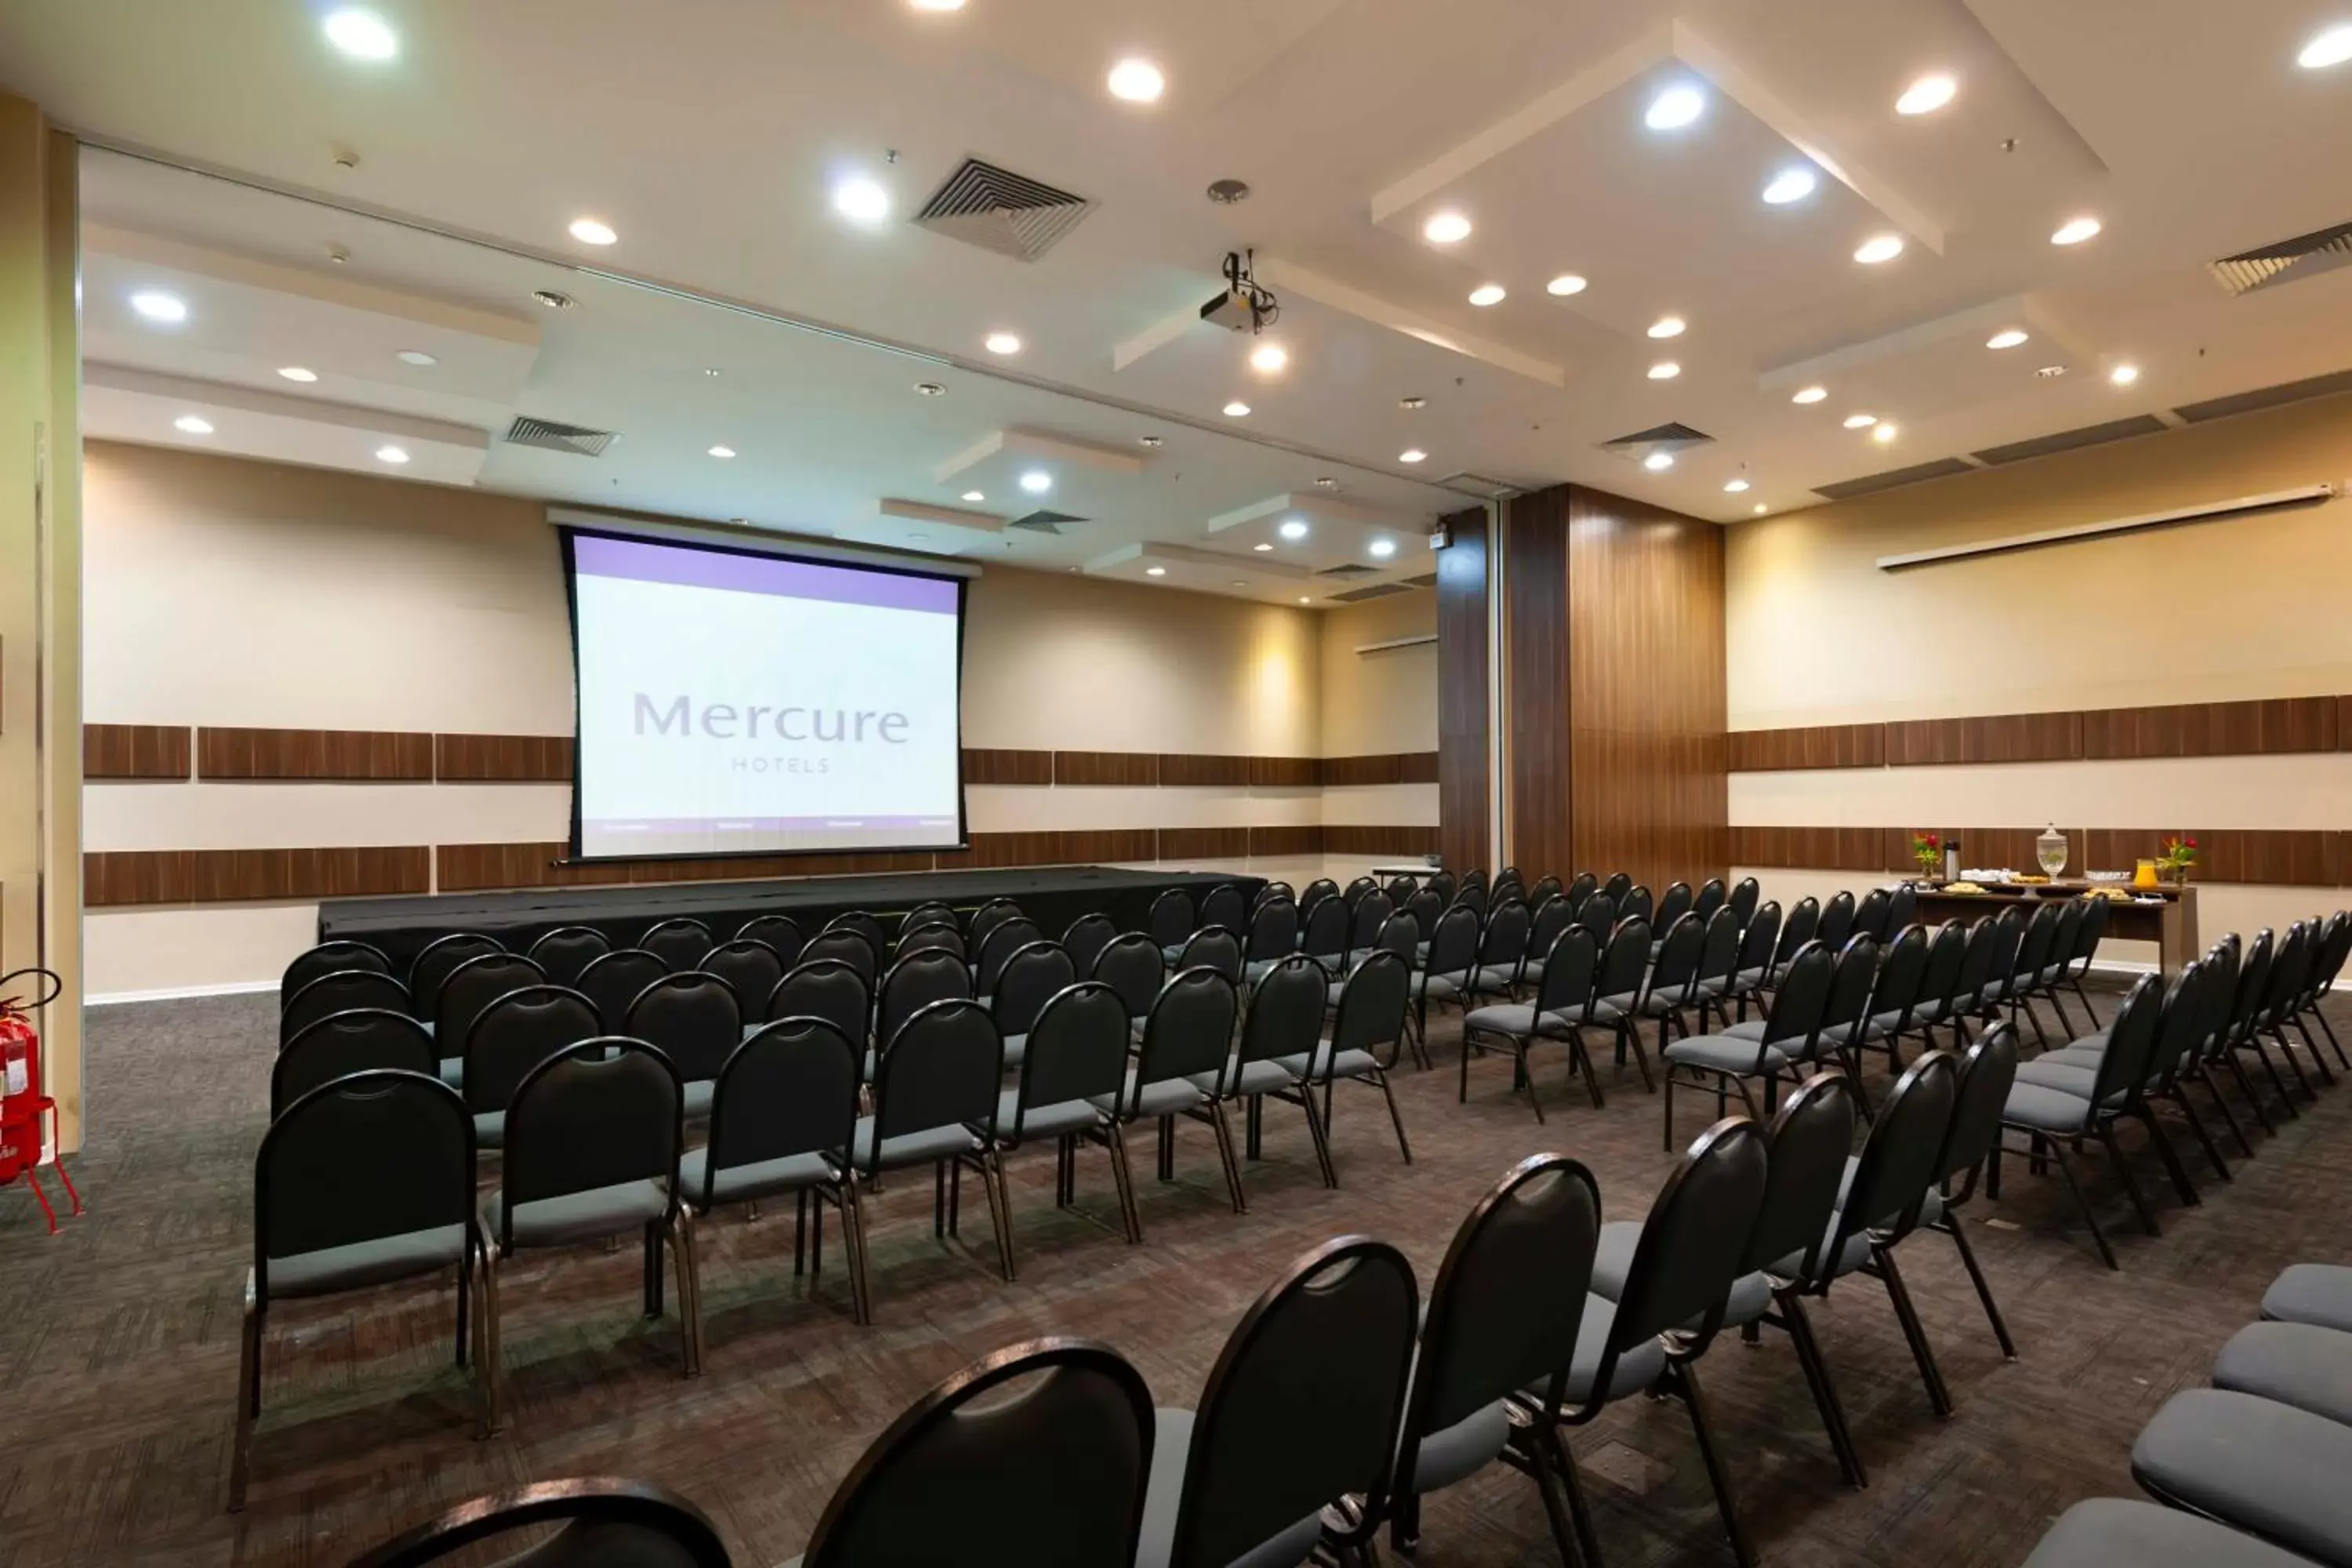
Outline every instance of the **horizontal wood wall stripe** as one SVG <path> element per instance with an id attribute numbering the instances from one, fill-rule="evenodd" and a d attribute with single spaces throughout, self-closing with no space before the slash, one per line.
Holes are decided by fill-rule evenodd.
<path id="1" fill-rule="evenodd" d="M 1250 759 L 1246 757 L 1212 754 L 1162 754 L 1159 758 L 1159 781 L 1163 786 L 1184 787 L 1224 786 L 1245 787 L 1250 782 Z"/>
<path id="2" fill-rule="evenodd" d="M 966 748 L 962 753 L 965 783 L 984 785 L 1050 785 L 1054 781 L 1054 753 L 1046 751 Z"/>
<path id="3" fill-rule="evenodd" d="M 2079 759 L 2082 755 L 2082 715 L 2074 711 L 1905 721 L 1887 725 L 1886 759 L 1889 765 L 2010 763 Z"/>
<path id="4" fill-rule="evenodd" d="M 2084 756 L 2090 758 L 2162 758 L 2329 752 L 2339 748 L 2338 700 L 2326 697 L 2092 710 L 2084 713 Z"/>
<path id="5" fill-rule="evenodd" d="M 402 847 L 90 852 L 84 856 L 84 903 L 92 908 L 148 904 L 205 903 L 425 893 L 430 890 L 433 853 L 426 846 Z"/>
<path id="6" fill-rule="evenodd" d="M 1731 771 L 1774 771 L 2084 760 L 2110 760 L 2319 752 L 2352 749 L 2352 695 L 2230 701 L 1738 731 L 1728 735 Z"/>
<path id="7" fill-rule="evenodd" d="M 1323 853 L 1334 856 L 1419 857 L 1439 851 L 1439 828 L 1435 826 L 1356 826 L 1327 825 L 1323 829 Z"/>
<path id="8" fill-rule="evenodd" d="M 1801 827 L 1747 826 L 1731 828 L 1731 864 L 1768 868 L 1897 872 L 1915 868 L 1908 849 L 1913 831 L 1935 831 L 1945 840 L 1959 839 L 1961 867 L 2035 870 L 2037 840 L 2042 829 L 2032 827 Z M 2352 887 L 2352 833 L 2329 830 L 2197 829 L 2179 830 L 2199 840 L 2199 857 L 2191 879 L 2200 882 L 2281 886 Z M 2157 858 L 2168 829 L 2069 828 L 2069 876 L 2087 869 L 2132 871 L 2139 858 Z"/>
<path id="9" fill-rule="evenodd" d="M 1249 854 L 1251 858 L 1287 858 L 1315 856 L 1324 853 L 1324 828 L 1319 825 L 1253 827 L 1248 829 Z"/>
<path id="10" fill-rule="evenodd" d="M 288 780 L 430 782 L 435 776 L 434 735 L 419 732 L 283 730 L 205 727 L 197 731 L 197 775 L 205 780 Z"/>
<path id="11" fill-rule="evenodd" d="M 572 778 L 573 740 L 568 736 L 478 734 L 436 734 L 434 738 L 436 778 L 443 782 L 504 782 L 571 783 Z"/>
<path id="12" fill-rule="evenodd" d="M 192 732 L 189 727 L 113 724 L 85 724 L 82 730 L 83 777 L 91 780 L 163 780 L 184 781 L 190 777 L 193 753 Z"/>
<path id="13" fill-rule="evenodd" d="M 1320 761 L 1320 783 L 1327 787 L 1438 783 L 1438 752 L 1427 752 L 1326 758 Z"/>
<path id="14" fill-rule="evenodd" d="M 1052 780 L 1055 785 L 1087 786 L 1153 786 L 1160 782 L 1160 758 L 1154 753 L 1103 752 L 1056 752 L 1053 753 Z"/>
<path id="15" fill-rule="evenodd" d="M 1170 862 L 1245 859 L 1249 852 L 1249 831 L 1246 827 L 1164 828 L 1159 834 L 1159 859 Z"/>
<path id="16" fill-rule="evenodd" d="M 1777 771 L 1881 766 L 1886 762 L 1886 724 L 1870 723 L 1730 732 L 1727 737 L 1729 771 Z"/>
<path id="17" fill-rule="evenodd" d="M 1321 760 L 1315 758 L 1291 757 L 1253 757 L 1248 759 L 1248 784 L 1259 788 L 1314 788 L 1321 784 Z"/>

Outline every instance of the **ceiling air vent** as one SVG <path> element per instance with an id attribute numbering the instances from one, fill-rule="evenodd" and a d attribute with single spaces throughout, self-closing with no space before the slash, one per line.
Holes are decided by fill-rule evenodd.
<path id="1" fill-rule="evenodd" d="M 2352 263 L 2352 221 L 2209 262 L 2209 270 L 2227 292 L 2234 296 L 2324 273 Z"/>
<path id="2" fill-rule="evenodd" d="M 1334 602 L 1352 604 L 1386 597 L 1412 591 L 1407 584 L 1401 583 L 1389 583 L 1373 584 L 1328 595 Z"/>
<path id="3" fill-rule="evenodd" d="M 1815 493 L 1832 500 L 1840 500 L 1885 490 L 1913 483 L 1976 471 L 1969 462 L 1959 458 L 1946 458 L 1874 475 L 1812 487 Z"/>
<path id="4" fill-rule="evenodd" d="M 618 437 L 616 434 L 528 416 L 517 416 L 503 437 L 506 443 L 576 455 L 600 458 Z"/>
<path id="5" fill-rule="evenodd" d="M 1437 575 L 1434 572 L 1404 579 L 1404 585 L 1412 588 L 1433 588 L 1437 581 Z"/>
<path id="6" fill-rule="evenodd" d="M 1035 260 L 1068 234 L 1092 209 L 1092 201 L 977 159 L 968 159 L 950 175 L 913 220 L 916 226 L 1021 260 Z"/>
<path id="7" fill-rule="evenodd" d="M 2174 411 L 2186 422 L 2192 424 L 2340 394 L 2352 392 L 2352 371 L 2342 371 L 2179 406 Z"/>
<path id="8" fill-rule="evenodd" d="M 2142 415 L 1979 450 L 1972 455 L 1981 462 L 1992 467 L 2055 453 L 2164 431 L 2168 426 L 2153 415 Z"/>
<path id="9" fill-rule="evenodd" d="M 1713 437 L 1680 422 L 1669 423 L 1612 439 L 1601 444 L 1602 449 L 1640 463 L 1658 453 L 1673 457 L 1715 442 Z"/>
<path id="10" fill-rule="evenodd" d="M 1042 509 L 1011 521 L 1007 526 L 1057 536 L 1063 532 L 1062 525 L 1086 522 L 1087 519 Z"/>
<path id="11" fill-rule="evenodd" d="M 1318 571 L 1314 574 L 1319 579 L 1338 581 L 1350 581 L 1362 577 L 1374 574 L 1377 569 L 1359 563 L 1348 563 Z"/>
<path id="12" fill-rule="evenodd" d="M 1494 478 L 1465 470 L 1457 470 L 1433 481 L 1438 488 L 1477 495 L 1491 500 L 1504 500 L 1522 493 L 1522 488 Z"/>

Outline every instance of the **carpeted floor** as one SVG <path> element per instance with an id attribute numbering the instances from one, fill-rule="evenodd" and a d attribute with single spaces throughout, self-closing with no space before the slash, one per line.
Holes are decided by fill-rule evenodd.
<path id="1" fill-rule="evenodd" d="M 991 1349 L 1045 1332 L 1097 1336 L 1132 1358 L 1163 1404 L 1189 1406 L 1239 1313 L 1289 1258 L 1337 1233 L 1367 1232 L 1402 1245 L 1427 1281 L 1470 1203 L 1518 1157 L 1548 1148 L 1572 1152 L 1597 1171 L 1611 1217 L 1639 1217 L 1665 1173 L 1657 1103 L 1628 1071 L 1596 1113 L 1552 1062 L 1543 1071 L 1551 1121 L 1538 1128 L 1498 1060 L 1474 1064 L 1469 1104 L 1454 1103 L 1454 1026 L 1436 1028 L 1438 1071 L 1398 1078 L 1417 1163 L 1401 1165 L 1375 1091 L 1341 1086 L 1336 1135 L 1343 1189 L 1320 1187 L 1295 1111 L 1274 1105 L 1245 1217 L 1228 1212 L 1206 1128 L 1183 1129 L 1174 1185 L 1153 1183 L 1140 1148 L 1146 1244 L 1053 1207 L 1050 1153 L 1013 1162 L 1020 1282 L 999 1281 L 977 1201 L 961 1243 L 932 1239 L 927 1181 L 905 1180 L 870 1205 L 878 1327 L 853 1328 L 836 1268 L 811 1300 L 792 1279 L 790 1215 L 725 1216 L 705 1230 L 708 1373 L 680 1379 L 674 1323 L 639 1320 L 637 1258 L 590 1249 L 530 1260 L 507 1276 L 508 1430 L 476 1442 L 467 1383 L 450 1363 L 448 1287 L 284 1308 L 273 1316 L 249 1510 L 224 1512 L 253 1152 L 264 1124 L 274 999 L 256 996 L 108 1008 L 89 1016 L 90 1141 L 73 1166 L 91 1207 L 51 1240 L 22 1188 L 0 1192 L 0 1564 L 341 1564 L 373 1541 L 470 1495 L 530 1479 L 605 1473 L 653 1479 L 688 1494 L 719 1521 L 740 1563 L 763 1568 L 798 1552 L 830 1492 L 876 1431 L 929 1384 Z M 2019 1362 L 2002 1361 L 1948 1241 L 1924 1233 L 1904 1247 L 1905 1267 L 1959 1413 L 1935 1420 L 1883 1293 L 1864 1278 L 1842 1283 L 1814 1316 L 1872 1477 L 1866 1491 L 1843 1489 L 1788 1343 L 1718 1343 L 1705 1369 L 1743 1510 L 1763 1556 L 1777 1565 L 2015 1563 L 2055 1513 L 2084 1496 L 2132 1493 L 2125 1456 L 2133 1433 L 2173 1389 L 2202 1382 L 2215 1351 L 2287 1262 L 2346 1255 L 2352 1092 L 2341 1089 L 2268 1141 L 2225 1187 L 2195 1162 L 2204 1206 L 2181 1209 L 2151 1158 L 2139 1165 L 2166 1231 L 2145 1238 L 2094 1155 L 2090 1185 L 2122 1253 L 2122 1273 L 2103 1268 L 2056 1186 L 2011 1163 L 2004 1201 L 1970 1209 L 1971 1233 L 2021 1347 Z M 1632 1400 L 1575 1437 L 1612 1568 L 1727 1561 L 1711 1500 L 1679 1406 Z M 1557 1562 L 1532 1486 L 1500 1468 L 1429 1501 L 1422 1564 L 1552 1564 Z M 1110 1222 L 1109 1180 L 1098 1155 L 1082 1169 L 1082 1207 Z M 2352 1005 L 2332 1004 L 2338 1034 L 2352 1030 Z M 1704 1125 L 1694 1096 L 1681 1142 Z"/>

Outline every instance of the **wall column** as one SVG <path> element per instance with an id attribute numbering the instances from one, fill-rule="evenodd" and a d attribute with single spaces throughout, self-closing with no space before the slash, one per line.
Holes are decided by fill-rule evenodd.
<path id="1" fill-rule="evenodd" d="M 81 1143 L 81 605 L 78 175 L 78 144 L 30 103 L 0 93 L 0 973 L 37 965 L 56 971 L 67 982 L 64 994 L 40 1016 L 48 1090 L 60 1101 L 60 1146 L 70 1152 Z"/>
<path id="2" fill-rule="evenodd" d="M 1440 849 L 1444 865 L 1453 871 L 1489 867 L 1490 839 L 1489 637 L 1487 518 L 1483 507 L 1442 518 L 1452 542 L 1436 554 L 1439 644 L 1438 714 L 1440 791 Z"/>

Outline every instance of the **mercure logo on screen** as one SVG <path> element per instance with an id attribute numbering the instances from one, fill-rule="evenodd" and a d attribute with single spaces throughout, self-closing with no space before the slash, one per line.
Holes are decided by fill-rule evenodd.
<path id="1" fill-rule="evenodd" d="M 764 740 L 835 744 L 906 744 L 909 718 L 902 712 L 833 708 L 704 703 L 698 707 L 690 697 L 679 695 L 664 703 L 642 692 L 634 695 L 635 734 L 688 738 L 698 735 L 718 740 Z"/>

